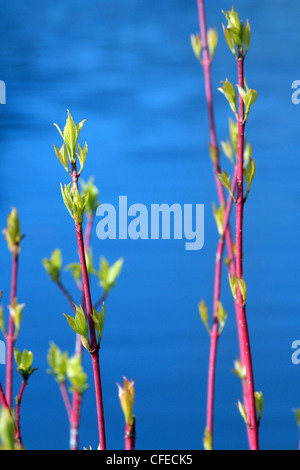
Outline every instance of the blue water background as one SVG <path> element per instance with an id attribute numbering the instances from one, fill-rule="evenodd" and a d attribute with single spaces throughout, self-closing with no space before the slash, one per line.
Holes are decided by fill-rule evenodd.
<path id="1" fill-rule="evenodd" d="M 211 311 L 215 252 L 218 240 L 210 206 L 216 195 L 210 160 L 207 153 L 208 131 L 202 71 L 191 51 L 189 35 L 198 30 L 196 1 L 177 0 L 151 1 L 132 0 L 64 1 L 15 1 L 1 4 L 0 27 L 0 77 L 7 85 L 7 104 L 0 107 L 0 224 L 3 228 L 11 205 L 18 206 L 24 234 L 19 271 L 18 300 L 26 303 L 22 329 L 17 345 L 34 351 L 34 361 L 39 370 L 31 379 L 22 404 L 22 427 L 25 445 L 31 449 L 63 449 L 68 447 L 68 423 L 57 385 L 46 372 L 48 343 L 53 340 L 64 350 L 74 351 L 74 337 L 61 313 L 71 313 L 68 304 L 45 274 L 40 261 L 58 246 L 63 250 L 64 265 L 78 259 L 73 225 L 61 200 L 59 182 L 68 183 L 68 177 L 55 156 L 52 144 L 60 145 L 60 138 L 52 123 L 64 124 L 68 107 L 77 122 L 87 118 L 81 137 L 90 143 L 83 178 L 93 174 L 100 189 L 101 201 L 117 204 L 119 195 L 128 195 L 128 203 L 205 203 L 205 246 L 200 252 L 185 251 L 184 241 L 118 240 L 99 241 L 93 230 L 93 249 L 96 265 L 101 254 L 112 262 L 122 255 L 125 259 L 124 271 L 107 303 L 107 316 L 101 354 L 108 448 L 123 448 L 123 417 L 118 401 L 116 383 L 125 375 L 136 380 L 137 447 L 141 449 L 197 449 L 202 447 L 202 436 L 205 425 L 205 404 L 209 339 L 197 313 L 197 302 L 204 297 Z M 245 275 L 248 291 L 248 312 L 257 389 L 264 391 L 265 407 L 261 429 L 261 446 L 265 449 L 295 449 L 299 437 L 292 409 L 300 405 L 300 369 L 291 362 L 291 342 L 300 338 L 299 283 L 299 184 L 300 108 L 291 103 L 291 85 L 300 75 L 300 4 L 297 0 L 275 1 L 237 0 L 233 3 L 243 19 L 251 19 L 252 41 L 245 72 L 249 86 L 258 90 L 259 98 L 247 125 L 247 135 L 252 144 L 257 168 L 257 175 L 246 207 L 245 230 Z M 245 428 L 236 407 L 241 391 L 239 380 L 230 373 L 238 352 L 234 311 L 225 274 L 221 295 L 229 316 L 219 347 L 216 388 L 215 447 L 221 449 L 247 449 Z M 218 135 L 222 140 L 228 135 L 227 122 L 230 112 L 224 97 L 216 91 L 219 82 L 227 77 L 236 84 L 235 63 L 221 32 L 222 10 L 231 8 L 232 2 L 216 0 L 207 4 L 208 24 L 218 27 L 220 39 L 213 67 L 213 84 Z M 98 445 L 92 385 L 84 400 L 80 445 Z M 0 242 L 0 287 L 5 290 L 4 305 L 9 303 L 10 257 L 3 238 Z M 73 282 L 68 273 L 63 273 L 63 280 L 79 302 Z M 84 363 L 92 381 L 90 358 L 85 354 Z M 94 281 L 93 298 L 102 293 Z M 0 380 L 4 380 L 4 366 L 0 366 Z M 15 376 L 15 395 L 19 379 Z"/>

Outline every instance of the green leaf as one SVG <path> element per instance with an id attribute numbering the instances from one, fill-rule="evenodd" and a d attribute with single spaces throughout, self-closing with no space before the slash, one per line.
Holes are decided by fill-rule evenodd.
<path id="1" fill-rule="evenodd" d="M 50 259 L 44 258 L 42 261 L 44 267 L 47 273 L 53 282 L 57 282 L 60 280 L 60 276 L 62 265 L 62 259 L 61 250 L 59 249 L 55 249 L 52 253 Z"/>
<path id="2" fill-rule="evenodd" d="M 81 340 L 82 344 L 89 353 L 91 351 L 91 347 L 89 342 L 87 338 L 85 338 L 82 336 L 81 335 Z"/>
<path id="3" fill-rule="evenodd" d="M 6 333 L 5 324 L 3 310 L 3 306 L 0 306 L 0 328 L 3 334 L 6 336 Z"/>
<path id="4" fill-rule="evenodd" d="M 71 384 L 70 392 L 72 393 L 76 391 L 81 394 L 88 389 L 88 385 L 87 380 L 88 378 L 86 373 L 84 372 L 81 361 L 81 357 L 77 355 L 70 357 L 67 363 L 67 376 Z"/>
<path id="5" fill-rule="evenodd" d="M 237 284 L 239 288 L 240 292 L 242 296 L 243 301 L 243 305 L 245 305 L 246 301 L 246 297 L 247 293 L 246 284 L 243 278 L 236 278 L 237 280 Z"/>
<path id="6" fill-rule="evenodd" d="M 63 144 L 60 150 L 54 144 L 54 149 L 56 154 L 62 165 L 69 174 L 71 174 L 70 173 L 68 169 L 68 156 L 65 144 Z"/>
<path id="7" fill-rule="evenodd" d="M 238 148 L 238 124 L 231 119 L 229 119 L 229 131 L 230 139 L 235 153 L 237 156 Z"/>
<path id="8" fill-rule="evenodd" d="M 120 274 L 123 266 L 124 261 L 123 258 L 118 259 L 111 267 L 105 257 L 101 257 L 100 262 L 100 266 L 99 271 L 94 271 L 94 274 L 99 278 L 101 286 L 107 294 L 111 289 L 115 285 L 116 281 Z"/>
<path id="9" fill-rule="evenodd" d="M 200 300 L 202 301 L 198 304 L 198 308 L 200 317 L 208 332 L 210 333 L 211 331 L 209 324 L 208 317 L 208 308 L 204 300 Z"/>
<path id="10" fill-rule="evenodd" d="M 227 313 L 223 307 L 221 302 L 219 300 L 218 302 L 217 311 L 217 315 L 219 323 L 219 334 L 221 334 L 224 328 L 227 318 Z"/>
<path id="11" fill-rule="evenodd" d="M 247 186 L 247 190 L 245 198 L 246 200 L 248 196 L 251 189 L 252 183 L 254 179 L 256 172 L 256 166 L 254 161 L 251 157 L 247 167 L 244 169 L 244 173 L 245 179 Z"/>
<path id="12" fill-rule="evenodd" d="M 77 284 L 78 281 L 80 281 L 82 273 L 80 263 L 78 263 L 74 262 L 67 265 L 65 269 L 70 271 L 72 276 Z"/>
<path id="13" fill-rule="evenodd" d="M 215 165 L 218 161 L 219 158 L 218 151 L 215 147 L 210 144 L 209 145 L 209 151 L 210 157 L 212 161 L 213 164 Z"/>
<path id="14" fill-rule="evenodd" d="M 76 324 L 75 322 L 75 318 L 72 317 L 72 316 L 65 314 L 64 315 L 66 318 L 70 326 L 73 330 L 75 332 L 79 334 L 77 330 Z"/>
<path id="15" fill-rule="evenodd" d="M 234 360 L 234 368 L 232 372 L 238 377 L 242 380 L 246 380 L 246 370 L 245 365 L 244 367 L 242 363 L 238 358 L 235 362 Z"/>
<path id="16" fill-rule="evenodd" d="M 297 423 L 297 425 L 300 429 L 300 408 L 296 409 L 293 410 L 293 411 L 295 415 Z"/>
<path id="17" fill-rule="evenodd" d="M 68 360 L 68 353 L 66 352 L 62 353 L 58 346 L 51 342 L 47 357 L 50 368 L 47 372 L 54 376 L 55 380 L 60 383 L 65 383 L 66 379 Z"/>
<path id="18" fill-rule="evenodd" d="M 104 302 L 102 305 L 101 314 L 95 309 L 93 307 L 93 319 L 96 331 L 97 331 L 98 335 L 98 344 L 100 344 L 103 332 L 105 317 L 105 307 Z"/>
<path id="19" fill-rule="evenodd" d="M 247 418 L 247 414 L 245 406 L 244 406 L 239 400 L 237 405 L 240 413 L 247 426 L 249 426 L 249 424 Z"/>
<path id="20" fill-rule="evenodd" d="M 223 203 L 218 209 L 215 203 L 213 203 L 213 212 L 217 227 L 219 235 L 222 236 L 223 234 L 224 217 L 225 209 L 225 203 Z"/>
<path id="21" fill-rule="evenodd" d="M 249 20 L 247 20 L 246 25 L 242 25 L 242 39 L 244 46 L 244 57 L 246 57 L 249 48 L 251 36 L 251 31 L 250 27 Z"/>
<path id="22" fill-rule="evenodd" d="M 217 176 L 219 180 L 226 189 L 227 189 L 234 200 L 236 203 L 236 199 L 231 189 L 231 183 L 230 178 L 226 171 L 224 170 L 223 169 L 222 174 L 217 172 Z"/>
<path id="23" fill-rule="evenodd" d="M 256 392 L 254 393 L 255 399 L 255 403 L 258 416 L 258 422 L 260 422 L 262 416 L 264 405 L 263 393 L 260 391 L 261 392 Z"/>
<path id="24" fill-rule="evenodd" d="M 238 84 L 237 86 L 240 96 L 241 96 L 244 103 L 246 109 L 245 112 L 245 121 L 247 118 L 251 108 L 256 101 L 258 95 L 256 90 L 250 89 L 248 87 L 245 81 L 246 92 L 242 87 L 241 88 Z"/>
<path id="25" fill-rule="evenodd" d="M 240 49 L 242 45 L 242 26 L 237 13 L 232 6 L 232 10 L 223 12 L 228 22 L 227 29 L 224 28 L 224 33 L 227 32 L 227 37 L 225 36 L 227 42 L 233 54 L 236 56 L 235 49 L 235 45 Z"/>
<path id="26" fill-rule="evenodd" d="M 88 150 L 87 141 L 82 149 L 79 143 L 78 144 L 78 156 L 80 163 L 80 165 L 81 167 L 79 172 L 78 175 L 81 173 L 82 169 L 83 169 L 87 154 Z"/>
<path id="27" fill-rule="evenodd" d="M 64 187 L 60 184 L 63 200 L 65 205 L 74 221 L 75 221 L 80 225 L 82 224 L 84 212 L 89 198 L 89 194 L 85 194 L 81 197 L 77 189 L 74 192 L 73 186 L 70 186 L 70 182 L 69 184 L 64 186 Z"/>
<path id="28" fill-rule="evenodd" d="M 25 304 L 18 304 L 16 299 L 15 299 L 12 306 L 9 306 L 9 311 L 14 323 L 16 331 L 15 332 L 16 336 L 17 336 L 20 330 L 22 319 L 22 315 Z"/>
<path id="29" fill-rule="evenodd" d="M 7 226 L 3 231 L 4 236 L 6 240 L 9 250 L 13 253 L 17 250 L 18 254 L 20 250 L 19 246 L 22 239 L 22 237 L 20 227 L 20 221 L 18 216 L 18 212 L 16 208 L 13 208 L 11 212 L 9 214 L 7 220 Z"/>
<path id="30" fill-rule="evenodd" d="M 22 353 L 17 349 L 15 347 L 14 352 L 14 354 L 15 360 L 18 366 L 18 371 L 25 380 L 37 370 L 36 368 L 32 369 L 33 358 L 33 354 L 32 352 L 25 349 Z"/>
<path id="31" fill-rule="evenodd" d="M 236 103 L 237 95 L 234 87 L 226 78 L 225 82 L 221 82 L 223 85 L 217 89 L 222 93 L 223 93 L 235 115 L 237 115 L 237 110 Z"/>
<path id="32" fill-rule="evenodd" d="M 250 143 L 248 141 L 245 146 L 244 153 L 244 168 L 246 168 L 249 163 L 250 159 L 252 155 L 252 147 Z"/>
<path id="33" fill-rule="evenodd" d="M 92 177 L 86 182 L 82 180 L 81 179 L 80 183 L 82 191 L 82 196 L 89 194 L 88 202 L 87 203 L 86 208 L 86 212 L 92 216 L 94 215 L 100 203 L 99 198 L 98 200 L 99 191 L 95 184 L 94 183 L 94 178 Z"/>
<path id="34" fill-rule="evenodd" d="M 226 18 L 228 22 L 228 27 L 229 27 L 236 31 L 236 33 L 240 33 L 241 29 L 241 23 L 238 14 L 235 10 L 233 6 L 231 11 L 222 11 Z"/>
<path id="35" fill-rule="evenodd" d="M 212 436 L 208 428 L 206 428 L 204 434 L 203 442 L 204 450 L 207 451 L 212 451 L 213 449 L 213 445 Z"/>
<path id="36" fill-rule="evenodd" d="M 78 334 L 86 338 L 88 334 L 88 326 L 85 314 L 81 305 L 79 307 L 76 305 L 75 304 L 76 310 L 75 319 L 75 323 L 77 330 Z"/>
<path id="37" fill-rule="evenodd" d="M 68 150 L 71 163 L 75 163 L 76 161 L 76 157 L 75 155 L 76 151 L 76 147 L 78 136 L 77 126 L 76 125 L 69 111 L 70 110 L 67 110 L 68 114 L 67 120 L 64 129 L 64 141 Z"/>
<path id="38" fill-rule="evenodd" d="M 221 145 L 223 152 L 227 158 L 228 158 L 232 165 L 235 166 L 235 162 L 233 156 L 233 149 L 231 144 L 228 139 L 225 141 L 221 141 Z"/>
<path id="39" fill-rule="evenodd" d="M 2 408 L 0 416 L 0 436 L 2 444 L 1 449 L 2 450 L 15 450 L 15 441 L 14 437 L 15 431 L 14 421 L 8 408 Z"/>
<path id="40" fill-rule="evenodd" d="M 230 31 L 227 30 L 224 25 L 222 25 L 225 38 L 231 52 L 237 57 L 235 49 L 235 43 L 233 38 L 230 32 Z"/>
<path id="41" fill-rule="evenodd" d="M 61 192 L 63 199 L 64 203 L 72 218 L 74 219 L 72 211 L 73 209 L 73 203 L 70 190 L 70 183 L 67 185 L 62 186 L 61 182 L 60 184 Z"/>
<path id="42" fill-rule="evenodd" d="M 131 428 L 134 422 L 133 408 L 134 402 L 134 381 L 132 380 L 129 381 L 126 377 L 124 377 L 123 386 L 121 386 L 117 383 L 121 407 L 123 411 L 125 419 L 127 425 Z"/>
<path id="43" fill-rule="evenodd" d="M 193 35 L 193 33 L 190 37 L 191 41 L 191 45 L 194 53 L 197 59 L 200 60 L 201 58 L 201 51 L 202 47 L 200 38 L 199 34 Z"/>
<path id="44" fill-rule="evenodd" d="M 76 148 L 78 140 L 79 134 L 85 121 L 85 120 L 81 121 L 78 125 L 76 125 L 68 109 L 67 111 L 68 115 L 65 126 L 63 132 L 55 122 L 54 124 L 63 139 L 71 164 L 76 164 Z M 60 152 L 63 161 L 65 162 L 65 156 Z M 61 160 L 60 156 L 57 154 L 58 158 Z M 65 164 L 64 165 L 65 168 Z"/>
<path id="45" fill-rule="evenodd" d="M 75 318 L 69 315 L 64 314 L 69 324 L 74 331 L 81 336 L 82 336 L 87 339 L 88 333 L 88 326 L 85 314 L 83 310 L 81 305 L 78 307 L 75 303 L 74 305 L 76 310 L 75 317 Z"/>
<path id="46" fill-rule="evenodd" d="M 214 55 L 218 42 L 218 32 L 216 28 L 209 28 L 207 34 L 207 40 L 209 52 L 210 57 L 212 58 Z"/>
<path id="47" fill-rule="evenodd" d="M 235 274 L 231 277 L 229 273 L 229 282 L 232 293 L 233 296 L 236 301 L 237 299 L 237 278 Z"/>

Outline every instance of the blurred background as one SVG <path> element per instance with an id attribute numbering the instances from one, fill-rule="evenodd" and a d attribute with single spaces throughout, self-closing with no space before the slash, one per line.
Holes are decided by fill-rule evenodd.
<path id="1" fill-rule="evenodd" d="M 211 210 L 212 201 L 217 199 L 208 148 L 208 129 L 202 70 L 191 51 L 190 34 L 198 31 L 197 0 L 140 0 L 34 1 L 2 3 L 0 19 L 0 77 L 7 85 L 7 104 L 0 107 L 1 170 L 0 175 L 0 223 L 3 228 L 12 205 L 18 208 L 24 234 L 19 270 L 18 301 L 26 303 L 23 324 L 17 347 L 31 349 L 38 372 L 31 378 L 22 406 L 22 427 L 25 446 L 29 449 L 68 449 L 68 421 L 57 385 L 46 372 L 48 343 L 53 340 L 64 350 L 74 351 L 74 336 L 61 313 L 71 313 L 68 304 L 54 284 L 49 281 L 41 263 L 57 247 L 62 248 L 64 265 L 77 260 L 77 248 L 72 221 L 63 204 L 58 183 L 68 183 L 68 176 L 55 156 L 52 144 L 61 145 L 61 138 L 51 123 L 65 124 L 67 107 L 77 122 L 87 119 L 81 134 L 81 141 L 88 140 L 89 152 L 83 175 L 84 180 L 94 174 L 102 202 L 117 204 L 119 195 L 128 195 L 128 204 L 177 203 L 205 203 L 205 245 L 201 251 L 184 251 L 184 240 L 98 240 L 93 230 L 93 250 L 96 267 L 101 254 L 111 263 L 121 256 L 125 258 L 123 271 L 106 304 L 107 311 L 101 356 L 108 449 L 123 449 L 124 418 L 119 403 L 116 384 L 124 375 L 136 381 L 137 449 L 202 449 L 205 411 L 209 338 L 199 318 L 197 304 L 203 297 L 212 311 L 214 260 L 218 238 Z M 291 363 L 292 341 L 300 339 L 299 294 L 299 134 L 300 108 L 291 103 L 292 81 L 299 79 L 300 43 L 299 23 L 300 5 L 296 0 L 235 0 L 234 5 L 243 20 L 250 19 L 253 38 L 244 69 L 248 85 L 258 90 L 259 98 L 250 115 L 246 131 L 254 151 L 257 173 L 246 207 L 245 228 L 245 275 L 248 291 L 248 314 L 254 362 L 256 389 L 264 392 L 265 406 L 261 427 L 261 447 L 265 449 L 295 449 L 298 444 L 298 432 L 292 409 L 300 405 L 300 368 Z M 220 342 L 217 368 L 215 430 L 215 449 L 247 449 L 245 426 L 235 406 L 241 397 L 240 381 L 230 372 L 238 353 L 235 318 L 225 271 L 221 297 L 228 312 L 228 321 Z M 229 105 L 216 88 L 227 77 L 236 84 L 235 62 L 224 40 L 221 25 L 224 20 L 221 10 L 231 8 L 232 2 L 217 0 L 206 3 L 208 25 L 218 27 L 219 41 L 213 65 L 213 83 L 218 137 L 223 140 L 228 134 Z M 97 430 L 90 358 L 85 353 L 84 364 L 90 376 L 91 387 L 84 397 L 80 445 L 97 447 Z M 9 304 L 11 258 L 3 237 L 0 241 L 0 286 L 4 291 L 4 306 Z M 75 284 L 67 271 L 62 279 L 78 301 Z M 98 298 L 101 290 L 94 281 L 92 288 L 94 298 Z M 15 376 L 15 395 L 21 379 Z M 4 380 L 4 367 L 0 365 L 0 380 Z"/>

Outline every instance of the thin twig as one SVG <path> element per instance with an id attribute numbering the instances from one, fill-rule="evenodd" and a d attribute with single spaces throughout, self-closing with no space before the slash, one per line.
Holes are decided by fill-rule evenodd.
<path id="1" fill-rule="evenodd" d="M 14 319 L 10 310 L 8 333 L 6 337 L 7 347 L 6 372 L 6 399 L 9 407 L 13 406 L 12 405 L 12 398 L 13 376 L 13 352 L 15 340 L 14 329 Z M 13 253 L 12 268 L 11 292 L 10 297 L 10 307 L 13 308 L 14 302 L 16 298 L 17 284 L 18 259 L 19 255 L 19 245 L 15 244 Z"/>

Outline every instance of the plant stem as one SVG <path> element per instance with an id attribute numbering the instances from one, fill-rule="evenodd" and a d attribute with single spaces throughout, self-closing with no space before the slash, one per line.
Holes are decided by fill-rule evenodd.
<path id="1" fill-rule="evenodd" d="M 20 408 L 23 395 L 25 388 L 27 384 L 27 379 L 23 379 L 21 386 L 16 402 L 16 436 L 15 436 L 17 443 L 21 446 L 23 446 L 21 435 L 20 422 Z"/>
<path id="2" fill-rule="evenodd" d="M 84 237 L 84 243 L 86 251 L 87 253 L 89 250 L 91 237 L 92 229 L 94 218 L 92 214 L 87 214 L 87 219 Z"/>
<path id="3" fill-rule="evenodd" d="M 73 394 L 72 405 L 72 417 L 70 429 L 70 450 L 78 450 L 79 427 L 81 410 L 82 398 L 82 394 L 75 390 Z"/>
<path id="4" fill-rule="evenodd" d="M 72 418 L 72 409 L 67 390 L 65 382 L 59 382 L 59 385 L 61 393 L 63 400 L 67 413 L 69 421 L 71 424 Z"/>
<path id="5" fill-rule="evenodd" d="M 1 383 L 0 386 L 0 403 L 3 408 L 9 408 L 8 405 L 3 389 Z"/>
<path id="6" fill-rule="evenodd" d="M 136 435 L 135 428 L 136 424 L 135 422 L 135 418 L 133 418 L 133 423 L 130 427 L 126 422 L 125 427 L 125 450 L 135 450 L 135 443 Z"/>
<path id="7" fill-rule="evenodd" d="M 89 278 L 87 270 L 84 245 L 82 230 L 82 224 L 75 221 L 76 234 L 80 261 L 82 273 L 82 281 L 86 305 L 87 317 L 89 326 L 91 350 L 90 352 L 92 359 L 95 389 L 95 393 L 97 412 L 100 450 L 106 450 L 106 444 L 105 427 L 103 403 L 102 390 L 100 371 L 99 350 L 99 346 L 97 342 L 95 328 L 93 318 L 93 309 L 90 290 Z M 72 175 L 73 189 L 78 191 L 77 178 L 78 180 L 76 165 L 72 165 Z"/>
<path id="8" fill-rule="evenodd" d="M 233 198 L 230 196 L 226 206 L 223 223 L 223 229 L 218 244 L 216 258 L 214 289 L 213 316 L 213 324 L 210 336 L 210 350 L 209 357 L 208 378 L 207 401 L 206 428 L 209 432 L 213 441 L 213 427 L 214 405 L 215 379 L 216 365 L 218 338 L 219 340 L 219 322 L 217 314 L 218 308 L 218 303 L 220 299 L 222 264 L 224 248 L 224 235 L 227 229 L 232 208 Z M 235 193 L 237 169 L 235 171 L 232 186 L 232 193 Z"/>
<path id="9" fill-rule="evenodd" d="M 14 322 L 11 312 L 9 318 L 9 322 L 8 333 L 6 337 L 7 347 L 6 373 L 6 398 L 8 406 L 11 408 L 12 404 L 12 394 L 13 372 L 13 352 L 15 340 L 14 331 Z M 12 277 L 11 284 L 10 305 L 12 309 L 16 297 L 17 281 L 18 261 L 19 245 L 15 244 L 14 248 L 12 264 Z"/>
<path id="10" fill-rule="evenodd" d="M 104 292 L 104 294 L 100 297 L 96 303 L 95 302 L 94 308 L 97 310 L 100 305 L 106 300 L 109 294 L 109 292 Z"/>
<path id="11" fill-rule="evenodd" d="M 215 154 L 214 169 L 215 175 L 215 179 L 219 201 L 221 205 L 225 203 L 225 198 L 223 188 L 221 183 L 217 177 L 217 173 L 220 173 L 219 156 L 214 118 L 211 79 L 211 62 L 208 51 L 206 25 L 205 15 L 204 0 L 197 0 L 198 6 L 200 30 L 201 39 L 203 54 L 203 60 L 202 62 L 204 74 L 206 100 L 207 104 L 209 122 L 210 142 Z M 229 224 L 225 233 L 226 247 L 229 259 L 228 270 L 231 277 L 232 277 L 236 274 L 235 258 L 233 248 L 233 242 Z M 239 309 L 237 304 L 235 302 L 235 310 L 237 325 L 238 339 L 240 354 L 241 363 L 245 365 L 242 333 L 239 327 Z M 246 385 L 244 381 L 242 381 L 243 397 L 246 408 L 248 407 L 248 393 Z M 248 431 L 248 437 L 250 445 L 249 429 Z"/>
<path id="12" fill-rule="evenodd" d="M 56 283 L 59 288 L 68 301 L 74 312 L 76 311 L 74 304 L 74 301 L 71 295 L 66 288 L 59 279 Z"/>
<path id="13" fill-rule="evenodd" d="M 82 400 L 82 395 L 76 388 L 73 393 L 72 404 L 72 417 L 70 431 L 70 450 L 77 450 L 78 448 L 79 431 L 80 419 Z M 89 250 L 90 243 L 93 223 L 94 218 L 92 214 L 88 214 L 84 237 L 84 245 L 86 255 Z M 80 335 L 76 334 L 75 355 L 82 357 L 83 347 Z M 84 291 L 83 287 L 81 286 L 82 297 L 81 304 L 84 311 L 86 311 L 86 305 Z"/>
<path id="14" fill-rule="evenodd" d="M 219 154 L 214 117 L 213 102 L 211 79 L 211 61 L 209 54 L 207 40 L 207 34 L 204 3 L 204 0 L 197 0 L 198 4 L 199 19 L 202 48 L 202 63 L 204 75 L 205 89 L 206 100 L 208 113 L 209 125 L 210 143 L 213 149 L 215 157 L 214 162 L 214 167 L 215 179 L 220 206 L 225 203 L 225 197 L 223 187 L 217 176 L 220 171 Z M 234 269 L 234 258 L 233 245 L 230 227 L 228 224 L 225 234 L 226 244 L 229 260 L 229 269 Z"/>
<path id="15" fill-rule="evenodd" d="M 90 333 L 91 354 L 93 367 L 94 378 L 98 421 L 99 441 L 101 450 L 106 450 L 105 428 L 103 404 L 102 391 L 100 372 L 99 349 L 97 342 L 94 324 L 92 316 L 93 314 L 93 310 L 90 291 L 89 280 L 86 264 L 84 246 L 82 231 L 82 226 L 76 222 L 76 231 L 79 254 L 82 272 L 82 279 L 86 302 L 86 307 Z"/>
<path id="16" fill-rule="evenodd" d="M 237 301 L 236 303 L 238 311 L 238 326 L 242 343 L 243 361 L 246 371 L 246 378 L 247 400 L 246 407 L 249 426 L 250 450 L 258 450 L 258 427 L 256 415 L 254 379 L 248 327 L 245 307 L 240 289 L 238 287 L 237 292 Z M 244 130 L 245 126 L 244 115 L 244 104 L 241 96 L 239 93 L 239 108 L 238 131 L 238 150 L 237 173 L 237 192 L 236 215 L 236 275 L 238 279 L 243 279 L 243 227 L 244 193 L 243 182 L 244 176 L 243 172 L 244 158 Z M 238 58 L 238 82 L 240 87 L 244 88 L 244 59 L 242 51 Z"/>

